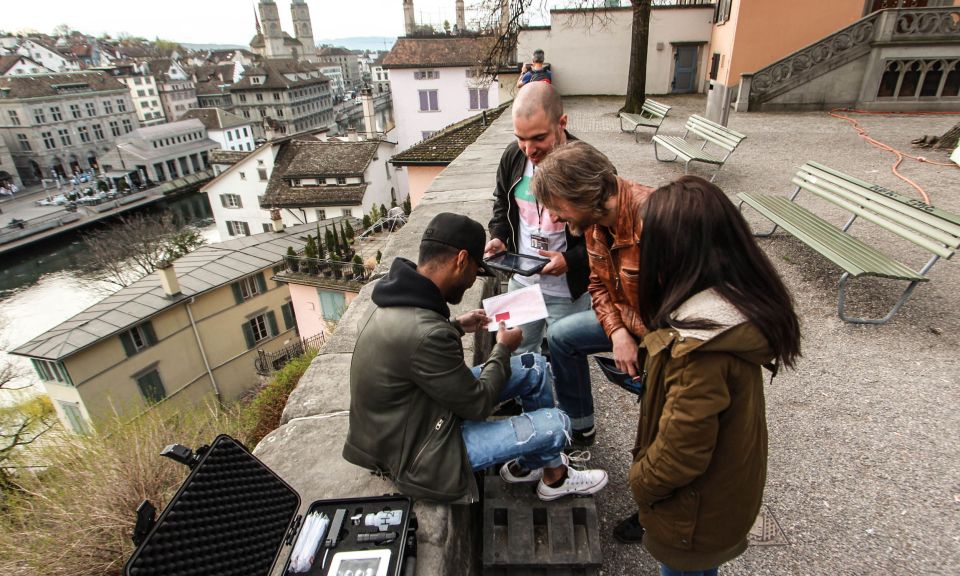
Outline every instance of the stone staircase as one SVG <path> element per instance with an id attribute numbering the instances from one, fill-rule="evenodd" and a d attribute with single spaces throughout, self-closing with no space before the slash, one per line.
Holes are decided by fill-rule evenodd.
<path id="1" fill-rule="evenodd" d="M 960 110 L 960 97 L 946 81 L 952 70 L 960 73 L 960 6 L 949 7 L 888 9 L 869 14 L 846 27 L 751 74 L 742 74 L 736 110 L 823 109 L 844 106 L 878 110 Z M 932 97 L 915 95 L 892 97 L 877 94 L 885 73 L 890 72 L 890 61 L 915 68 L 914 72 L 923 74 L 937 62 L 936 69 L 942 77 L 940 91 Z M 895 86 L 902 87 L 902 81 L 896 81 Z"/>

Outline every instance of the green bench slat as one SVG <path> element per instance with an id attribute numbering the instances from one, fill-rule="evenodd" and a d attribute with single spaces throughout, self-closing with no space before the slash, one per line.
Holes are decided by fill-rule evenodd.
<path id="1" fill-rule="evenodd" d="M 701 149 L 683 138 L 675 136 L 666 136 L 658 135 L 653 137 L 653 141 L 661 144 L 672 152 L 677 154 L 682 157 L 712 164 L 722 164 L 724 160 Z"/>
<path id="2" fill-rule="evenodd" d="M 926 277 L 890 258 L 856 238 L 830 224 L 803 207 L 782 196 L 753 196 L 747 193 L 739 193 L 738 197 L 749 205 L 842 268 L 854 277 L 870 275 L 894 279 L 916 281 L 928 281 Z"/>

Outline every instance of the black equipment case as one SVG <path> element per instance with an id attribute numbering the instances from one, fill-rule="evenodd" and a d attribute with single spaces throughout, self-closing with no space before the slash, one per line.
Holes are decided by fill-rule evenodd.
<path id="1" fill-rule="evenodd" d="M 301 501 L 296 491 L 234 439 L 220 434 L 209 447 L 205 446 L 194 452 L 180 445 L 167 446 L 161 454 L 189 466 L 192 471 L 158 518 L 154 519 L 156 510 L 147 500 L 137 509 L 138 519 L 133 539 L 137 547 L 124 567 L 124 576 L 248 576 L 269 576 L 280 558 L 286 556 L 282 574 L 314 576 L 397 576 L 414 574 L 416 549 L 416 519 L 411 517 L 411 499 L 400 495 L 315 501 L 308 507 L 307 516 L 314 512 L 326 514 L 330 522 L 314 553 L 312 567 L 303 572 L 290 572 L 290 556 L 304 520 L 298 513 Z"/>

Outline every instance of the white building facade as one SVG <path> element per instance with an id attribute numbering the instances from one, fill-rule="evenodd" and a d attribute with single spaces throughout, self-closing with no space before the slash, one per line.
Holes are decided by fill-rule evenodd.
<path id="1" fill-rule="evenodd" d="M 167 121 L 154 77 L 150 75 L 135 75 L 131 76 L 118 76 L 117 79 L 124 83 L 129 89 L 141 127 L 163 124 Z"/>

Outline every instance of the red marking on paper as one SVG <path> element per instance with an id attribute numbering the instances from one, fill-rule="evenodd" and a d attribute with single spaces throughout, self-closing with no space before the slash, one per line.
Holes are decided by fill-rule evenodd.
<path id="1" fill-rule="evenodd" d="M 496 314 L 494 318 L 495 322 L 506 321 L 510 319 L 510 312 L 508 311 Z"/>

